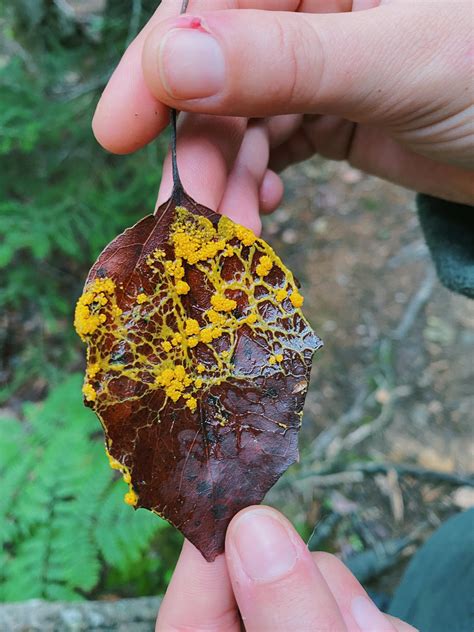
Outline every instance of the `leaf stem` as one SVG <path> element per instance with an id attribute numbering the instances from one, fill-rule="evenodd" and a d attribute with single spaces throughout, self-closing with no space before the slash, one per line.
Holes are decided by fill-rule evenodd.
<path id="1" fill-rule="evenodd" d="M 177 113 L 176 109 L 171 109 L 171 125 L 172 129 L 171 136 L 171 151 L 172 167 L 173 187 L 173 191 L 179 190 L 183 190 L 183 186 L 180 177 L 177 162 Z"/>
<path id="2" fill-rule="evenodd" d="M 180 196 L 181 193 L 184 193 L 184 189 L 180 177 L 177 162 L 177 110 L 173 108 L 171 111 L 171 125 L 172 129 L 171 134 L 171 152 L 172 166 L 173 188 L 173 193 L 172 197 Z M 189 0 L 182 0 L 180 15 L 186 12 L 188 6 Z"/>

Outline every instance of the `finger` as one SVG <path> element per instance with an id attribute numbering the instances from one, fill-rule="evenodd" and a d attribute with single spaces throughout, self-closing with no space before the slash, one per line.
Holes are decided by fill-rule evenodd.
<path id="1" fill-rule="evenodd" d="M 155 26 L 164 20 L 178 15 L 181 5 L 181 0 L 163 0 L 149 21 L 127 49 L 111 77 L 97 105 L 93 121 L 93 130 L 97 140 L 105 148 L 114 153 L 123 154 L 132 152 L 151 141 L 168 125 L 168 109 L 151 94 L 143 78 L 141 59 L 144 43 L 147 36 Z M 188 11 L 207 11 L 224 9 L 257 8 L 280 11 L 294 11 L 297 7 L 300 0 L 190 0 Z M 334 0 L 327 0 L 328 5 Z"/>
<path id="2" fill-rule="evenodd" d="M 244 136 L 247 124 L 246 119 L 238 118 L 180 114 L 178 124 L 177 159 L 180 174 L 183 185 L 188 194 L 200 203 L 214 210 L 218 209 L 227 185 L 227 179 L 237 156 Z M 170 155 L 164 163 L 161 183 L 157 202 L 157 206 L 169 199 L 173 186 Z"/>
<path id="3" fill-rule="evenodd" d="M 384 5 L 374 9 L 350 13 L 321 15 L 285 12 L 241 11 L 215 12 L 183 17 L 160 23 L 148 36 L 144 46 L 143 65 L 145 79 L 151 91 L 159 100 L 182 109 L 234 115 L 253 116 L 302 112 L 331 113 L 353 120 L 390 121 L 407 115 L 422 104 L 414 103 L 413 84 L 426 104 L 439 102 L 441 108 L 448 107 L 448 97 L 441 103 L 438 95 L 448 93 L 461 79 L 465 84 L 465 47 L 452 44 L 449 38 L 442 41 L 442 58 L 439 52 L 440 41 L 431 34 L 445 31 L 446 20 L 467 42 L 470 36 L 461 12 L 454 17 L 447 7 L 428 12 L 424 3 L 402 3 Z M 437 64 L 430 63 L 436 53 Z"/>
<path id="4" fill-rule="evenodd" d="M 260 209 L 260 213 L 265 214 L 269 214 L 275 211 L 280 204 L 284 193 L 284 188 L 282 180 L 275 172 L 270 169 L 267 169 L 259 191 Z"/>
<path id="5" fill-rule="evenodd" d="M 334 556 L 327 553 L 318 552 L 312 554 L 314 562 L 324 577 L 329 588 L 334 596 L 345 621 L 347 627 L 349 631 L 372 632 L 416 632 L 413 627 L 395 618 L 381 613 L 369 597 L 361 585 L 341 561 Z"/>
<path id="6" fill-rule="evenodd" d="M 474 203 L 474 181 L 471 170 L 448 164 L 443 164 L 403 146 L 381 130 L 367 125 L 357 125 L 348 150 L 347 158 L 351 165 L 372 174 L 388 180 L 412 190 L 459 203 L 470 205 Z"/>
<path id="7" fill-rule="evenodd" d="M 267 168 L 269 153 L 269 143 L 268 134 L 263 124 L 251 124 L 246 131 L 240 150 L 232 170 L 228 178 L 226 190 L 220 204 L 219 211 L 234 220 L 253 230 L 256 234 L 260 234 L 261 228 L 261 222 L 259 214 L 259 192 Z"/>
<path id="8" fill-rule="evenodd" d="M 191 543 L 185 540 L 182 551 L 165 596 L 160 607 L 156 625 L 156 632 L 169 632 L 173 630 L 211 630 L 227 632 L 238 632 L 240 628 L 239 617 L 232 591 L 224 556 L 217 557 L 213 563 L 208 563 Z"/>
<path id="9" fill-rule="evenodd" d="M 274 632 L 287 632 L 291 630 L 335 630 L 342 632 L 346 629 L 343 619 L 335 600 L 323 577 L 315 565 L 304 543 L 288 521 L 276 511 L 267 507 L 250 507 L 239 513 L 230 524 L 227 532 L 225 553 L 233 589 L 247 632 L 270 630 Z"/>
<path id="10" fill-rule="evenodd" d="M 397 142 L 387 133 L 377 127 L 361 124 L 357 125 L 338 116 L 305 116 L 300 127 L 291 134 L 288 126 L 280 132 L 278 124 L 281 117 L 273 117 L 273 142 L 276 146 L 272 149 L 269 163 L 271 168 L 280 172 L 289 165 L 304 160 L 314 153 L 335 160 L 348 160 L 351 165 L 368 173 L 385 179 L 410 189 L 459 203 L 472 204 L 474 200 L 474 183 L 471 171 L 455 166 L 441 163 L 415 152 Z M 282 143 L 278 145 L 278 141 L 283 139 Z"/>
<path id="11" fill-rule="evenodd" d="M 300 117 L 301 124 L 289 134 L 276 128 L 274 132 L 274 147 L 271 153 L 270 166 L 277 171 L 281 171 L 289 165 L 305 160 L 316 153 L 333 160 L 345 160 L 348 156 L 354 132 L 355 124 L 349 121 L 336 116 L 312 116 Z M 281 117 L 273 117 L 277 120 Z"/>

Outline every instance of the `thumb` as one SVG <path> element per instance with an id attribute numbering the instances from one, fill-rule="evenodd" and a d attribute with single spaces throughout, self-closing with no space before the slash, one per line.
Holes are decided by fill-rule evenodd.
<path id="1" fill-rule="evenodd" d="M 183 110 L 216 114 L 259 117 L 286 113 L 309 112 L 334 114 L 359 122 L 383 122 L 398 123 L 405 112 L 412 113 L 418 108 L 417 98 L 430 105 L 441 95 L 449 95 L 464 54 L 460 42 L 469 40 L 469 21 L 437 2 L 410 3 L 400 2 L 354 13 L 320 14 L 240 10 L 205 13 L 201 17 L 184 16 L 162 22 L 148 35 L 143 54 L 144 77 L 150 90 L 160 101 Z"/>

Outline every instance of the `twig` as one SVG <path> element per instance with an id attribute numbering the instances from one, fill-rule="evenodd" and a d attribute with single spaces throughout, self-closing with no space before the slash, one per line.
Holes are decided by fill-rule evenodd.
<path id="1" fill-rule="evenodd" d="M 364 481 L 364 473 L 356 471 L 342 471 L 340 472 L 332 473 L 320 475 L 316 474 L 312 477 L 312 481 L 316 487 L 331 487 L 346 484 L 358 483 Z M 297 479 L 294 484 L 298 484 L 300 479 Z"/>
<path id="2" fill-rule="evenodd" d="M 425 259 L 428 257 L 428 248 L 423 240 L 417 240 L 400 248 L 397 254 L 390 258 L 387 262 L 387 267 L 390 269 L 394 269 L 404 264 Z"/>
<path id="3" fill-rule="evenodd" d="M 409 546 L 421 539 L 423 532 L 428 528 L 428 523 L 422 523 L 410 534 L 401 538 L 391 539 L 383 542 L 379 542 L 372 548 L 351 556 L 345 558 L 344 562 L 360 582 L 366 582 L 378 576 L 383 572 L 395 565 L 403 554 L 404 550 Z"/>
<path id="4" fill-rule="evenodd" d="M 420 311 L 428 301 L 433 291 L 435 285 L 436 275 L 434 268 L 430 265 L 427 270 L 427 272 L 419 288 L 409 302 L 401 321 L 398 326 L 391 335 L 392 339 L 397 340 L 403 339 L 408 333 L 412 327 Z"/>
<path id="5" fill-rule="evenodd" d="M 394 409 L 394 404 L 397 399 L 396 393 L 392 391 L 387 401 L 382 404 L 381 412 L 374 420 L 368 423 L 361 425 L 344 437 L 338 437 L 334 439 L 328 447 L 326 451 L 327 456 L 330 461 L 335 462 L 342 451 L 348 451 L 352 449 L 357 445 L 380 430 L 392 420 Z"/>
<path id="6" fill-rule="evenodd" d="M 403 519 L 404 513 L 404 503 L 402 491 L 399 484 L 399 476 L 395 469 L 391 467 L 386 474 L 379 474 L 375 475 L 375 482 L 379 487 L 383 494 L 387 496 L 389 500 L 393 517 L 396 523 L 400 523 Z"/>
<path id="7" fill-rule="evenodd" d="M 315 460 L 320 460 L 324 458 L 328 448 L 334 440 L 341 436 L 346 428 L 360 421 L 364 414 L 365 407 L 368 397 L 368 387 L 365 383 L 360 389 L 352 405 L 344 414 L 340 416 L 338 420 L 327 429 L 320 433 L 313 443 L 313 448 L 312 452 Z"/>
<path id="8" fill-rule="evenodd" d="M 343 517 L 343 515 L 337 512 L 332 512 L 320 520 L 315 526 L 307 542 L 307 546 L 310 551 L 315 551 L 321 548 L 321 547 L 329 538 L 336 527 Z"/>
<path id="9" fill-rule="evenodd" d="M 474 476 L 465 475 L 457 473 L 450 473 L 434 470 L 430 470 L 408 464 L 396 464 L 384 462 L 356 462 L 348 465 L 342 469 L 336 471 L 334 466 L 300 474 L 295 479 L 302 480 L 308 478 L 322 477 L 344 472 L 360 472 L 369 475 L 381 473 L 385 474 L 390 470 L 395 470 L 399 476 L 410 476 L 434 482 L 438 482 L 459 486 L 467 486 L 474 487 Z"/>
<path id="10" fill-rule="evenodd" d="M 128 46 L 138 33 L 139 26 L 142 9 L 142 4 L 141 0 L 132 0 L 132 9 L 126 41 L 126 45 Z"/>
<path id="11" fill-rule="evenodd" d="M 333 453 L 328 456 L 334 459 L 343 450 L 350 450 L 363 441 L 380 430 L 384 426 L 389 423 L 392 417 L 394 409 L 394 402 L 396 398 L 393 394 L 385 405 L 384 404 L 380 413 L 372 422 L 364 424 L 357 428 L 342 439 L 337 448 Z"/>

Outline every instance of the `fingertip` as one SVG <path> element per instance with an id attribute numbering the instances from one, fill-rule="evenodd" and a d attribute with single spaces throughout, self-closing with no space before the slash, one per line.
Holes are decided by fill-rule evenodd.
<path id="1" fill-rule="evenodd" d="M 141 49 L 133 44 L 126 51 L 103 91 L 95 110 L 92 123 L 93 132 L 99 144 L 112 153 L 125 154 L 133 152 L 152 141 L 169 123 L 169 110 L 165 105 L 156 100 L 149 90 L 145 82 L 141 66 Z"/>
<path id="2" fill-rule="evenodd" d="M 272 170 L 267 169 L 259 190 L 259 200 L 260 212 L 263 214 L 269 214 L 275 211 L 281 202 L 284 192 L 284 185 L 279 175 Z"/>
<path id="3" fill-rule="evenodd" d="M 282 575 L 291 571 L 299 558 L 305 557 L 305 545 L 289 521 L 278 511 L 268 506 L 256 505 L 246 508 L 238 513 L 232 520 L 227 530 L 225 552 L 229 565 L 229 569 L 234 569 L 238 573 L 243 570 L 246 577 L 253 581 L 273 581 Z"/>
<path id="4" fill-rule="evenodd" d="M 342 618 L 334 599 L 321 575 L 314 564 L 305 544 L 289 521 L 276 510 L 263 506 L 254 506 L 241 511 L 233 520 L 228 528 L 225 555 L 234 592 L 243 620 L 248 621 L 252 629 L 271 630 L 275 632 L 285 632 L 290 629 L 301 630 L 325 629 L 332 630 L 345 630 Z"/>
<path id="5" fill-rule="evenodd" d="M 238 630 L 237 613 L 228 575 L 224 556 L 220 555 L 211 563 L 207 562 L 196 547 L 185 539 L 180 556 L 167 591 L 159 610 L 156 631 L 162 631 L 188 629 L 216 629 L 228 631 Z"/>

